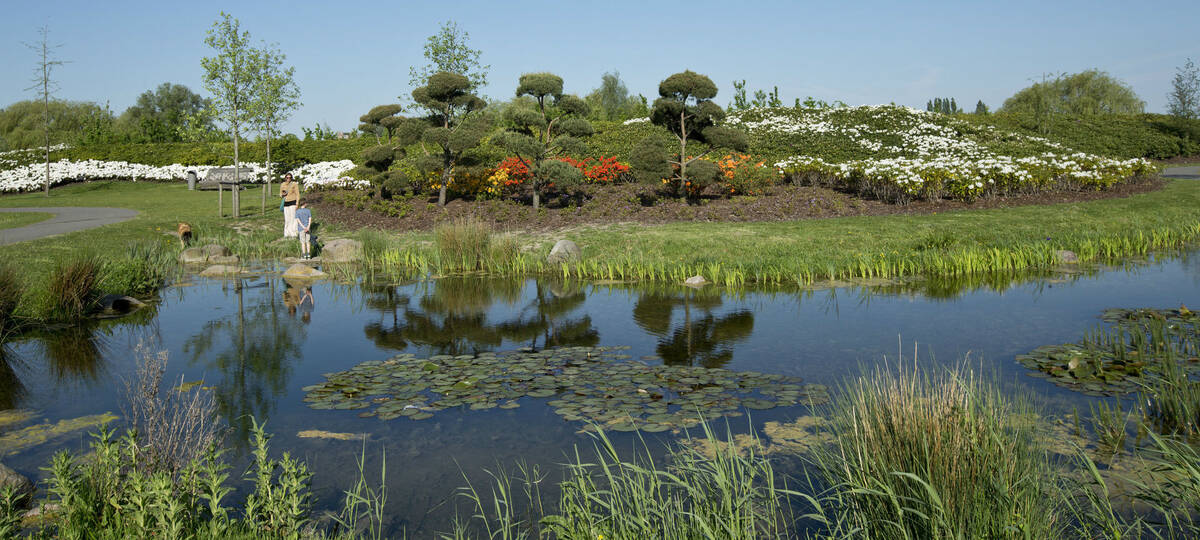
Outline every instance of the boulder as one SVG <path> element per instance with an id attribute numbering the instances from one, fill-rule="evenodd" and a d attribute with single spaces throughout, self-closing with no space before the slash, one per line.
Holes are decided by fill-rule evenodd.
<path id="1" fill-rule="evenodd" d="M 1074 264 L 1078 263 L 1078 258 L 1077 254 L 1071 251 L 1067 250 L 1057 250 L 1055 253 L 1056 257 L 1060 263 L 1069 264 Z"/>
<path id="2" fill-rule="evenodd" d="M 208 258 L 214 257 L 228 256 L 232 254 L 229 249 L 223 246 L 216 244 L 209 244 L 203 246 L 200 248 Z"/>
<path id="3" fill-rule="evenodd" d="M 207 261 L 208 263 L 220 265 L 237 265 L 239 262 L 239 257 L 235 255 L 228 255 L 226 256 L 210 256 Z"/>
<path id="4" fill-rule="evenodd" d="M 336 263 L 355 262 L 361 259 L 362 255 L 362 242 L 351 239 L 335 239 L 328 242 L 321 247 L 321 257 L 323 261 Z"/>
<path id="5" fill-rule="evenodd" d="M 296 263 L 289 267 L 283 274 L 283 278 L 304 279 L 317 279 L 325 277 L 328 274 L 304 264 Z"/>
<path id="6" fill-rule="evenodd" d="M 113 311 L 123 313 L 128 312 L 146 305 L 144 302 L 130 296 L 114 294 L 110 294 L 100 298 L 99 303 L 102 310 L 109 311 Z"/>
<path id="7" fill-rule="evenodd" d="M 199 247 L 194 247 L 183 250 L 178 257 L 179 262 L 186 264 L 202 264 L 207 261 L 207 255 L 203 249 Z"/>
<path id="8" fill-rule="evenodd" d="M 581 250 L 577 244 L 569 240 L 564 239 L 557 242 L 556 243 L 547 257 L 547 263 L 553 266 L 557 266 L 566 263 L 570 263 L 578 261 L 582 255 Z"/>
<path id="9" fill-rule="evenodd" d="M 205 277 L 223 277 L 237 274 L 241 271 L 239 267 L 226 265 L 212 265 L 200 272 L 199 275 Z"/>
<path id="10" fill-rule="evenodd" d="M 18 498 L 18 507 L 23 508 L 29 505 L 35 490 L 35 486 L 29 479 L 5 465 L 0 464 L 0 491 L 10 486 L 14 488 Z"/>
<path id="11" fill-rule="evenodd" d="M 685 280 L 684 284 L 691 287 L 702 287 L 710 283 L 702 276 L 697 275 L 689 278 Z"/>

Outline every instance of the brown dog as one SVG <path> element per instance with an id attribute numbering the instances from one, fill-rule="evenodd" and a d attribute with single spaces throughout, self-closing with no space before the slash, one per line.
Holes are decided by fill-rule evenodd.
<path id="1" fill-rule="evenodd" d="M 181 244 L 181 248 L 186 249 L 192 240 L 192 230 L 190 225 L 185 222 L 180 222 L 177 227 L 177 231 Z"/>

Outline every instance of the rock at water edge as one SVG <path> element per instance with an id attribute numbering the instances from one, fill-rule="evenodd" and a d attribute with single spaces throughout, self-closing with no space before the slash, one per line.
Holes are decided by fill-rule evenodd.
<path id="1" fill-rule="evenodd" d="M 698 276 L 693 276 L 685 280 L 684 284 L 688 286 L 695 287 L 702 287 L 710 283 L 702 276 L 696 275 Z"/>
<path id="2" fill-rule="evenodd" d="M 1069 264 L 1074 264 L 1078 263 L 1078 258 L 1077 254 L 1071 251 L 1067 250 L 1057 250 L 1055 254 L 1060 263 Z"/>
<path id="3" fill-rule="evenodd" d="M 351 239 L 334 239 L 325 244 L 321 248 L 321 257 L 323 261 L 339 263 L 348 262 L 354 262 L 360 260 L 362 256 L 362 244 L 360 241 Z"/>
<path id="4" fill-rule="evenodd" d="M 35 486 L 29 479 L 5 465 L 0 464 L 0 491 L 12 486 L 17 497 L 18 507 L 23 508 L 29 505 L 35 490 Z"/>
<path id="5" fill-rule="evenodd" d="M 547 263 L 554 266 L 560 265 L 566 263 L 578 261 L 582 255 L 581 250 L 577 244 L 569 240 L 564 239 L 557 242 L 556 243 L 547 257 Z"/>
<path id="6" fill-rule="evenodd" d="M 238 266 L 218 265 L 212 265 L 200 272 L 199 275 L 205 277 L 221 277 L 239 274 L 241 270 Z"/>
<path id="7" fill-rule="evenodd" d="M 229 256 L 231 253 L 229 249 L 223 246 L 216 244 L 209 244 L 203 246 L 200 248 L 207 257 L 214 257 Z"/>
<path id="8" fill-rule="evenodd" d="M 187 264 L 201 264 L 206 262 L 208 257 L 204 250 L 199 247 L 194 247 L 183 250 L 178 257 L 179 262 Z"/>
<path id="9" fill-rule="evenodd" d="M 304 264 L 296 263 L 289 267 L 283 274 L 283 278 L 312 279 L 323 278 L 328 274 Z"/>

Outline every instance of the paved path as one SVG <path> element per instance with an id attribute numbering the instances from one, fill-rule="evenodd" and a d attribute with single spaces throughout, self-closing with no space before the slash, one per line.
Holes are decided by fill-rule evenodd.
<path id="1" fill-rule="evenodd" d="M 1173 167 L 1164 169 L 1164 170 L 1161 176 L 1164 178 L 1199 179 L 1200 179 L 1200 166 L 1185 166 L 1183 167 Z"/>
<path id="2" fill-rule="evenodd" d="M 138 215 L 138 211 L 119 208 L 97 207 L 31 207 L 27 208 L 0 208 L 0 212 L 30 212 L 55 214 L 52 218 L 27 226 L 0 230 L 0 245 L 4 245 L 77 231 L 130 220 Z"/>

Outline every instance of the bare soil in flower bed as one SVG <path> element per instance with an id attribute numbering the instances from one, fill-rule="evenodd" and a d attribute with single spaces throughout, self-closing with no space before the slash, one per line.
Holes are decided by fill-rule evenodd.
<path id="1" fill-rule="evenodd" d="M 1067 203 L 1125 197 L 1160 189 L 1166 182 L 1158 177 L 1136 178 L 1103 191 L 1064 191 L 979 199 L 973 202 L 949 200 L 913 202 L 901 205 L 866 199 L 826 188 L 786 185 L 773 187 L 763 195 L 705 199 L 689 202 L 664 195 L 653 187 L 642 184 L 593 185 L 582 187 L 577 198 L 553 197 L 536 212 L 527 198 L 479 201 L 451 200 L 444 209 L 436 206 L 436 197 L 401 199 L 378 205 L 355 203 L 364 199 L 361 193 L 334 191 L 316 192 L 306 195 L 319 220 L 348 229 L 371 228 L 402 231 L 428 230 L 442 223 L 472 217 L 508 230 L 544 231 L 584 225 L 601 225 L 619 223 L 721 222 L 788 221 L 854 216 L 931 214 L 950 211 Z"/>

